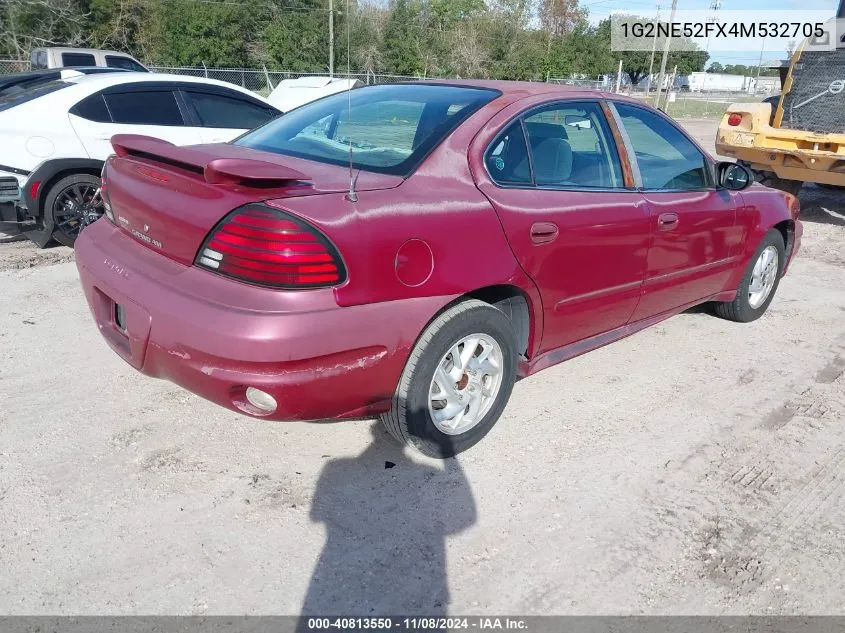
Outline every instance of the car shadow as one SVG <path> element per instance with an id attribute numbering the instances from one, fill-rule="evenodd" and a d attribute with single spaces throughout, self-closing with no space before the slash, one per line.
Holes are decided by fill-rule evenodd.
<path id="1" fill-rule="evenodd" d="M 326 526 L 326 542 L 315 566 L 302 608 L 298 630 L 307 630 L 307 615 L 379 616 L 401 614 L 434 616 L 447 614 L 449 595 L 446 564 L 446 538 L 470 527 L 476 520 L 476 508 L 469 484 L 457 459 L 449 459 L 439 463 L 419 458 L 411 460 L 404 449 L 387 434 L 379 423 L 371 424 L 372 443 L 357 457 L 333 459 L 324 465 L 315 490 L 309 518 Z"/>
<path id="2" fill-rule="evenodd" d="M 845 226 L 845 189 L 838 189 L 822 187 L 812 183 L 806 183 L 799 194 L 799 199 L 801 207 L 801 221 L 808 222 Z"/>

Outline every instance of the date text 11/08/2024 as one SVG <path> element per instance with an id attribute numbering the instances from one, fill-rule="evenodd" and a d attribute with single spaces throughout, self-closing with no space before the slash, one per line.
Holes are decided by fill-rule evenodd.
<path id="1" fill-rule="evenodd" d="M 402 618 L 376 617 L 372 618 L 360 617 L 316 617 L 307 619 L 307 630 L 311 631 L 330 630 L 344 630 L 351 631 L 374 630 L 409 631 L 442 630 L 527 630 L 527 624 L 524 619 L 509 617 L 424 617 Z"/>

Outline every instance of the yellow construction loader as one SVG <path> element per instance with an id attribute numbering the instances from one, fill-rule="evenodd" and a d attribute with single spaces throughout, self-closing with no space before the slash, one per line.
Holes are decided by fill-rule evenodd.
<path id="1" fill-rule="evenodd" d="M 845 11 L 845 0 L 840 0 L 837 19 L 828 23 L 826 38 L 816 38 L 803 41 L 781 74 L 782 94 L 761 103 L 735 103 L 730 106 L 720 122 L 716 142 L 717 153 L 723 156 L 735 158 L 754 172 L 758 182 L 797 195 L 805 182 L 817 183 L 823 186 L 845 187 L 845 44 L 841 33 Z"/>

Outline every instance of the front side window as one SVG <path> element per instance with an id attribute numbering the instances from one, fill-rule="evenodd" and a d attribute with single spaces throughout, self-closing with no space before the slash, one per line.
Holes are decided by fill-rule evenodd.
<path id="1" fill-rule="evenodd" d="M 424 157 L 470 115 L 500 94 L 494 90 L 441 85 L 396 84 L 368 87 L 340 93 L 304 105 L 241 137 L 236 144 L 265 151 L 339 165 L 348 165 L 351 158 L 354 168 L 397 175 L 409 175 Z"/>
<path id="2" fill-rule="evenodd" d="M 530 115 L 524 121 L 532 156 L 536 185 L 579 187 L 577 188 L 620 188 L 624 186 L 619 159 L 600 106 L 596 103 L 556 104 Z"/>
<path id="3" fill-rule="evenodd" d="M 169 90 L 160 90 L 158 91 L 133 91 L 122 93 L 110 93 L 105 95 L 105 99 L 114 122 L 124 124 L 174 126 L 181 126 L 185 123 L 173 92 Z"/>
<path id="4" fill-rule="evenodd" d="M 678 190 L 693 190 L 708 188 L 707 165 L 704 155 L 686 136 L 664 117 L 642 108 L 616 102 L 615 106 L 621 118 L 637 160 L 644 188 L 649 189 Z"/>
<path id="5" fill-rule="evenodd" d="M 62 65 L 65 67 L 75 67 L 96 66 L 96 63 L 94 55 L 85 53 L 62 53 Z"/>
<path id="6" fill-rule="evenodd" d="M 147 72 L 144 67 L 133 59 L 128 57 L 113 55 L 105 55 L 106 66 L 110 68 L 116 68 L 140 72 Z"/>
<path id="7" fill-rule="evenodd" d="M 268 108 L 260 106 L 244 99 L 203 92 L 185 91 L 184 93 L 193 106 L 202 126 L 214 128 L 240 129 L 245 130 L 252 129 L 264 124 L 277 114 Z"/>

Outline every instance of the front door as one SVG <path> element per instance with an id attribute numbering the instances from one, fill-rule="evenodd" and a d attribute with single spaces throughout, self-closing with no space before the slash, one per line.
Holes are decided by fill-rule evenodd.
<path id="1" fill-rule="evenodd" d="M 631 104 L 616 103 L 615 107 L 625 130 L 640 176 L 643 196 L 648 205 L 651 240 L 642 298 L 631 321 L 650 317 L 712 296 L 723 290 L 735 266 L 742 236 L 736 221 L 735 193 L 715 188 L 711 163 L 696 145 L 664 115 Z"/>
<path id="2" fill-rule="evenodd" d="M 544 322 L 541 352 L 555 349 L 625 325 L 638 303 L 645 270 L 649 236 L 649 214 L 646 200 L 624 178 L 614 138 L 599 102 L 561 102 L 534 107 L 517 118 L 488 146 L 484 159 L 492 181 L 482 180 L 478 185 L 497 211 L 513 251 L 525 272 L 536 282 L 542 298 Z"/>

